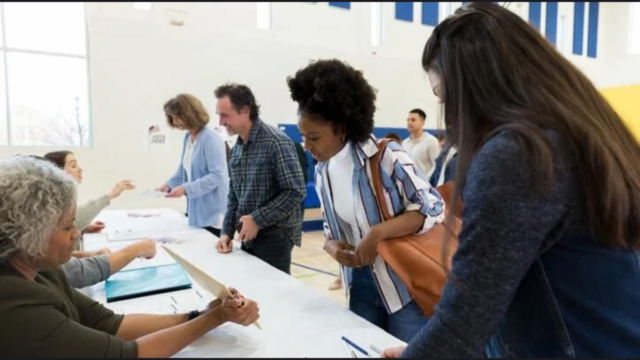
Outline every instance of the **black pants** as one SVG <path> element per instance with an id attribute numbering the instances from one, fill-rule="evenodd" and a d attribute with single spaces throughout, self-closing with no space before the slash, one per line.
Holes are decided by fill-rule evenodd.
<path id="1" fill-rule="evenodd" d="M 274 230 L 268 229 L 266 230 L 260 230 L 256 238 L 250 242 L 243 243 L 241 247 L 244 251 L 259 258 L 274 267 L 290 275 L 291 257 L 294 244 L 291 240 L 291 236 L 285 233 L 281 230 Z"/>
<path id="2" fill-rule="evenodd" d="M 202 228 L 208 231 L 214 235 L 219 238 L 221 235 L 221 230 L 210 226 Z"/>

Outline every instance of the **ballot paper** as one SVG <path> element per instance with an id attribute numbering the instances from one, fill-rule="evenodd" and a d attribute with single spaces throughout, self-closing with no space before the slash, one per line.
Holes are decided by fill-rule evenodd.
<path id="1" fill-rule="evenodd" d="M 147 190 L 141 193 L 141 195 L 145 197 L 152 198 L 164 198 L 167 194 L 167 193 L 155 190 Z"/>
<path id="2" fill-rule="evenodd" d="M 226 286 L 215 279 L 196 266 L 177 254 L 167 246 L 163 244 L 161 247 L 180 264 L 183 268 L 195 281 L 198 285 L 218 299 L 222 299 L 226 297 L 234 297 L 231 292 Z M 261 329 L 261 327 L 257 321 L 254 325 Z"/>

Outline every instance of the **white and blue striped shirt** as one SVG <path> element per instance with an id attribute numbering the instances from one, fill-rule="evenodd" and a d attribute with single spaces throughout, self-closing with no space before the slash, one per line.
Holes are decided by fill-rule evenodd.
<path id="1" fill-rule="evenodd" d="M 380 174 L 384 190 L 384 199 L 391 215 L 395 216 L 407 211 L 418 211 L 425 216 L 424 223 L 418 234 L 423 233 L 444 220 L 444 203 L 438 192 L 431 186 L 423 173 L 419 170 L 400 144 L 391 141 L 380 159 Z M 374 194 L 370 164 L 370 160 L 378 151 L 377 141 L 373 137 L 366 141 L 352 144 L 351 153 L 354 165 L 352 183 L 355 217 L 359 234 L 350 234 L 361 239 L 368 233 L 371 227 L 380 223 L 382 218 Z M 317 164 L 315 183 L 322 210 L 325 238 L 332 240 L 347 241 L 348 237 L 346 233 L 352 230 L 334 212 L 332 187 L 345 185 L 332 183 L 327 170 L 327 162 Z M 395 272 L 379 255 L 371 267 L 380 295 L 388 313 L 394 313 L 401 309 L 412 300 L 407 288 Z M 351 282 L 351 269 L 341 266 L 343 281 L 347 295 Z"/>

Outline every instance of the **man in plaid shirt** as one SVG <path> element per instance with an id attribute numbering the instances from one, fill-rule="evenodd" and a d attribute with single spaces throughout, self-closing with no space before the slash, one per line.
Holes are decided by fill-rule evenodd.
<path id="1" fill-rule="evenodd" d="M 301 204 L 306 194 L 306 186 L 294 144 L 283 132 L 263 122 L 259 117 L 259 108 L 251 91 L 246 85 L 226 84 L 217 88 L 214 93 L 217 99 L 217 110 L 220 120 L 220 125 L 225 127 L 230 135 L 239 134 L 237 142 L 231 151 L 229 162 L 230 185 L 227 211 L 224 220 L 221 237 L 215 248 L 222 253 L 229 253 L 232 249 L 232 242 L 237 226 L 243 250 L 279 269 L 290 275 L 291 254 L 294 244 L 300 246 L 302 222 Z"/>

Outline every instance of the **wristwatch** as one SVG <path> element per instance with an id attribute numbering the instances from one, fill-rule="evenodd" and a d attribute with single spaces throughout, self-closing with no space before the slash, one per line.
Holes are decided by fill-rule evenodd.
<path id="1" fill-rule="evenodd" d="M 198 310 L 193 310 L 188 313 L 188 321 L 190 321 L 196 318 L 201 315 L 201 312 Z"/>

